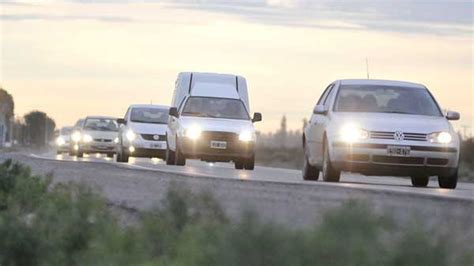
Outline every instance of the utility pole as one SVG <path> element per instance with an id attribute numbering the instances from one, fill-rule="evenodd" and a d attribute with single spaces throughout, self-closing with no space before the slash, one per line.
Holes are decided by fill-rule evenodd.
<path id="1" fill-rule="evenodd" d="M 369 70 L 369 64 L 367 56 L 366 59 L 366 71 L 367 79 L 370 79 Z"/>

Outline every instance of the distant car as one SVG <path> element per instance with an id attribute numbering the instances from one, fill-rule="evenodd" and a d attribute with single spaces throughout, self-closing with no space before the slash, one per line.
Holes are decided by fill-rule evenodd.
<path id="1" fill-rule="evenodd" d="M 111 158 L 114 156 L 116 143 L 118 142 L 118 126 L 116 118 L 103 116 L 89 116 L 85 118 L 82 126 L 78 132 L 80 133 L 80 139 L 78 142 L 78 148 L 76 153 L 77 157 L 83 157 L 84 153 L 90 154 L 91 153 L 98 153 L 105 154 Z"/>
<path id="2" fill-rule="evenodd" d="M 79 148 L 79 143 L 81 139 L 81 133 L 82 127 L 84 123 L 85 119 L 79 119 L 75 124 L 72 129 L 69 146 L 69 155 L 71 156 L 75 156 Z"/>
<path id="3" fill-rule="evenodd" d="M 166 139 L 166 132 L 168 125 L 168 117 L 169 107 L 157 105 L 131 105 L 128 109 L 123 119 L 117 119 L 118 123 L 121 125 L 119 130 L 117 148 L 117 154 L 116 158 L 117 162 L 128 162 L 130 156 L 135 157 L 146 157 L 150 158 L 154 157 L 158 158 L 165 159 L 167 146 Z"/>
<path id="4" fill-rule="evenodd" d="M 376 80 L 338 80 L 328 86 L 314 108 L 312 116 L 304 131 L 303 140 L 305 158 L 303 176 L 304 180 L 317 180 L 321 170 L 324 181 L 339 182 L 341 171 L 348 171 L 371 175 L 410 176 L 413 186 L 426 187 L 430 176 L 438 176 L 439 186 L 443 188 L 455 189 L 457 183 L 460 142 L 458 136 L 448 120 L 458 120 L 461 116 L 456 112 L 448 112 L 444 115 L 441 109 L 428 89 L 423 85 L 407 82 Z"/>
<path id="5" fill-rule="evenodd" d="M 69 151 L 71 136 L 73 127 L 64 127 L 59 130 L 58 135 L 55 142 L 56 146 L 56 150 L 57 154 L 68 153 Z"/>
<path id="6" fill-rule="evenodd" d="M 170 110 L 170 116 L 167 137 L 168 146 L 167 155 L 167 165 L 185 165 L 187 159 L 198 159 L 209 162 L 234 162 L 235 168 L 240 169 L 253 170 L 255 163 L 255 151 L 256 135 L 253 123 L 262 120 L 261 113 L 255 113 L 252 119 L 250 115 L 249 103 L 246 79 L 240 76 L 225 74 L 201 73 L 179 73 Z"/>

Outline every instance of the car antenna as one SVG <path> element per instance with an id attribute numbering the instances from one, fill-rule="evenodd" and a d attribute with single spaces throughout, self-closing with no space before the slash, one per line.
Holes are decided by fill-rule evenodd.
<path id="1" fill-rule="evenodd" d="M 366 71 L 367 79 L 370 79 L 369 70 L 369 64 L 367 56 L 366 59 Z"/>

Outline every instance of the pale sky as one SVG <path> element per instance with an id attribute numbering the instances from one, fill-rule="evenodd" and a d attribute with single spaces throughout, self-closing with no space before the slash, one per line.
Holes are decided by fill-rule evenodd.
<path id="1" fill-rule="evenodd" d="M 443 108 L 461 112 L 462 120 L 454 126 L 474 125 L 473 42 L 473 1 L 356 1 L 260 0 L 226 1 L 222 0 L 141 1 L 123 0 L 97 2 L 85 0 L 33 0 L 11 1 L 0 0 L 1 47 L 0 62 L 0 85 L 14 96 L 17 116 L 34 109 L 46 111 L 61 126 L 73 124 L 78 118 L 88 115 L 102 115 L 123 116 L 128 105 L 138 103 L 170 104 L 173 87 L 178 72 L 189 71 L 231 73 L 246 76 L 249 86 L 252 111 L 263 112 L 264 122 L 256 124 L 259 130 L 270 131 L 277 129 L 282 115 L 287 115 L 289 129 L 299 129 L 302 125 L 302 119 L 309 116 L 315 103 L 326 86 L 338 78 L 366 78 L 365 57 L 369 58 L 370 78 L 412 81 L 424 84 L 431 90 Z"/>

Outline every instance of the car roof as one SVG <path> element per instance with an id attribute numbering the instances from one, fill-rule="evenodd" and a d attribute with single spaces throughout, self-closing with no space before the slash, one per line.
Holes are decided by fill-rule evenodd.
<path id="1" fill-rule="evenodd" d="M 342 85 L 372 85 L 393 86 L 399 86 L 417 88 L 426 88 L 424 85 L 416 83 L 403 81 L 388 80 L 370 79 L 343 79 L 341 80 L 336 80 Z"/>
<path id="2" fill-rule="evenodd" d="M 111 119 L 115 120 L 116 119 L 115 117 L 107 116 L 88 116 L 84 119 L 88 120 L 86 119 Z"/>
<path id="3" fill-rule="evenodd" d="M 169 106 L 162 105 L 146 104 L 134 104 L 129 106 L 131 107 L 129 108 L 148 108 L 165 109 L 169 109 Z"/>

